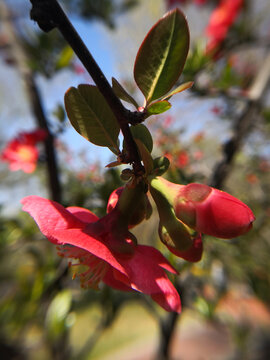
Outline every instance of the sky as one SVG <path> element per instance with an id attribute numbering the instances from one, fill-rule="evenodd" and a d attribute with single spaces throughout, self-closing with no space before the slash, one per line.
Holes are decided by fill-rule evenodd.
<path id="1" fill-rule="evenodd" d="M 113 32 L 105 27 L 100 21 L 86 22 L 71 18 L 73 24 L 109 81 L 114 77 L 121 81 L 132 78 L 134 60 L 140 44 L 150 28 L 164 13 L 164 3 L 160 0 L 150 0 L 146 2 L 142 2 L 143 6 L 119 18 L 117 22 L 117 28 Z M 16 69 L 8 66 L 0 58 L 0 104 L 1 108 L 0 117 L 0 130 L 5 132 L 5 136 L 7 140 L 15 136 L 17 132 L 25 129 L 29 130 L 34 125 L 25 96 L 24 90 Z M 215 115 L 211 110 L 216 105 L 222 105 L 220 100 L 212 100 L 208 101 L 192 97 L 188 91 L 176 95 L 172 101 L 174 106 L 167 114 L 175 116 L 177 125 L 186 129 L 181 140 L 185 141 L 189 137 L 203 129 L 210 135 L 214 136 L 212 123 L 217 121 Z M 51 115 L 57 103 L 63 104 L 64 94 L 69 87 L 84 83 L 90 79 L 85 75 L 78 75 L 71 71 L 61 71 L 52 79 L 46 79 L 41 76 L 37 77 L 37 82 L 44 101 L 44 105 L 49 115 Z M 111 152 L 107 149 L 90 144 L 73 129 L 70 125 L 61 138 L 71 149 L 73 154 L 83 151 L 91 163 L 98 159 L 104 166 L 114 159 Z M 195 37 L 203 31 L 207 18 L 207 13 L 202 8 L 199 22 L 191 26 L 191 37 Z M 9 188 L 13 195 L 4 191 L 0 191 L 0 203 L 7 204 L 10 196 L 19 200 L 18 190 Z M 228 135 L 228 123 L 219 121 L 219 134 L 221 134 L 221 141 L 225 140 Z M 197 9 L 191 7 L 186 9 L 188 18 L 192 18 Z M 24 188 L 24 195 L 30 195 L 34 188 L 32 185 Z M 38 26 L 27 18 L 28 25 L 32 28 Z M 40 187 L 36 187 L 35 192 L 40 194 Z M 151 10 L 155 4 L 155 12 Z M 143 101 L 140 95 L 138 101 Z"/>

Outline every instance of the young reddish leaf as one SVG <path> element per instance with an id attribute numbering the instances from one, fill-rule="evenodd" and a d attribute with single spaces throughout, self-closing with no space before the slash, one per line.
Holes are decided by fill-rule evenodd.
<path id="1" fill-rule="evenodd" d="M 147 115 L 161 114 L 161 113 L 165 112 L 171 108 L 171 104 L 166 100 L 161 100 L 163 101 L 158 101 L 151 104 L 146 108 L 147 110 Z"/>
<path id="2" fill-rule="evenodd" d="M 105 167 L 110 168 L 115 167 L 121 165 L 122 165 L 122 163 L 118 161 L 114 161 L 110 163 L 105 166 Z"/>
<path id="3" fill-rule="evenodd" d="M 134 98 L 129 94 L 127 92 L 118 81 L 114 78 L 112 78 L 112 87 L 115 94 L 121 99 L 129 103 L 134 105 L 136 109 L 139 107 L 139 106 Z"/>
<path id="4" fill-rule="evenodd" d="M 153 160 L 150 153 L 147 149 L 146 147 L 140 139 L 136 139 L 135 137 L 136 146 L 137 144 L 143 163 L 145 168 L 146 174 L 147 175 L 151 174 L 153 171 Z"/>
<path id="5" fill-rule="evenodd" d="M 163 97 L 162 98 L 161 100 L 168 100 L 174 95 L 190 88 L 193 86 L 194 82 L 187 82 L 183 84 L 182 84 L 167 94 Z"/>
<path id="6" fill-rule="evenodd" d="M 189 47 L 189 29 L 185 17 L 179 9 L 175 9 L 169 12 L 154 25 L 149 32 L 143 42 L 138 52 L 134 67 L 134 77 L 137 84 L 146 98 L 147 105 L 154 100 L 158 99 L 166 94 L 173 86 L 179 77 L 183 69 L 186 59 Z"/>
<path id="7" fill-rule="evenodd" d="M 78 133 L 94 144 L 100 146 L 104 146 L 120 150 L 118 144 L 119 126 L 115 117 L 107 103 L 97 87 L 90 85 L 79 85 L 77 89 L 72 87 L 65 93 L 65 105 L 68 117 L 72 125 Z"/>

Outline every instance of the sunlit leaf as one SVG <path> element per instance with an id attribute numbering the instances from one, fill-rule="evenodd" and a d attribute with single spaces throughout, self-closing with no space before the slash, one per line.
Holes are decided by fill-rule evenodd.
<path id="1" fill-rule="evenodd" d="M 128 93 L 122 86 L 115 78 L 112 78 L 112 87 L 115 94 L 121 99 L 129 103 L 134 105 L 136 109 L 139 107 L 139 106 L 134 98 L 129 94 Z"/>
<path id="2" fill-rule="evenodd" d="M 65 67 L 68 66 L 74 55 L 74 53 L 71 47 L 69 46 L 65 46 L 67 47 L 64 47 L 60 55 L 56 64 L 56 69 L 60 69 Z"/>
<path id="3" fill-rule="evenodd" d="M 115 117 L 107 103 L 97 87 L 90 85 L 79 85 L 77 89 L 72 87 L 65 93 L 65 105 L 68 117 L 75 130 L 84 137 L 95 145 L 104 146 L 115 149 L 119 149 L 118 143 L 119 127 L 118 123 Z"/>
<path id="4" fill-rule="evenodd" d="M 54 338 L 61 335 L 66 329 L 65 322 L 71 306 L 72 298 L 71 294 L 69 290 L 63 290 L 56 295 L 52 301 L 48 309 L 46 316 L 46 321 L 45 321 L 48 334 L 51 338 Z"/>
<path id="5" fill-rule="evenodd" d="M 171 108 L 171 104 L 166 100 L 161 100 L 163 101 L 158 101 L 153 103 L 147 107 L 147 114 L 149 115 L 160 114 L 164 112 L 165 112 Z"/>
<path id="6" fill-rule="evenodd" d="M 173 86 L 179 77 L 183 69 L 187 56 L 189 45 L 189 29 L 185 17 L 179 9 L 175 9 L 169 12 L 153 26 L 142 43 L 137 55 L 134 68 L 134 74 L 135 80 L 145 97 L 148 104 L 152 101 L 165 95 Z"/>
<path id="7" fill-rule="evenodd" d="M 174 95 L 190 88 L 193 86 L 194 82 L 187 82 L 183 84 L 182 84 L 167 94 L 161 99 L 164 100 L 168 100 Z"/>

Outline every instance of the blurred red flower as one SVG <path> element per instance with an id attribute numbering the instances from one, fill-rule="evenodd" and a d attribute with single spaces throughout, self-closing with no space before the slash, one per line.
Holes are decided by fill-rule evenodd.
<path id="1" fill-rule="evenodd" d="M 211 15 L 208 25 L 206 29 L 206 33 L 209 39 L 207 46 L 207 53 L 211 53 L 216 50 L 216 49 L 220 44 L 225 39 L 229 29 L 235 20 L 241 9 L 243 4 L 243 0 L 221 0 L 218 6 L 214 10 Z"/>
<path id="2" fill-rule="evenodd" d="M 189 157 L 188 153 L 184 150 L 183 150 L 181 151 L 180 151 L 177 157 L 176 164 L 177 167 L 181 169 L 182 168 L 186 167 L 188 165 L 189 161 Z"/>
<path id="3" fill-rule="evenodd" d="M 39 152 L 36 146 L 37 143 L 44 140 L 48 133 L 44 130 L 40 129 L 32 132 L 23 132 L 19 134 L 16 138 L 10 141 L 2 152 L 0 158 L 1 160 L 9 163 L 9 167 L 11 171 L 23 170 L 26 173 L 32 173 L 36 169 L 36 165 L 38 160 Z"/>
<path id="4" fill-rule="evenodd" d="M 121 214 L 116 207 L 108 214 L 100 219 L 90 211 L 83 208 L 75 207 L 66 208 L 55 202 L 36 196 L 28 196 L 22 200 L 23 210 L 28 212 L 33 217 L 43 234 L 47 237 L 49 241 L 58 246 L 59 255 L 71 259 L 77 259 L 77 269 L 85 268 L 77 273 L 80 278 L 82 287 L 88 287 L 97 288 L 100 281 L 116 289 L 129 291 L 134 290 L 147 294 L 162 307 L 166 310 L 180 312 L 181 306 L 179 294 L 167 277 L 165 270 L 175 274 L 176 271 L 163 256 L 160 252 L 151 246 L 137 245 L 136 238 L 128 230 L 127 225 L 121 221 Z"/>

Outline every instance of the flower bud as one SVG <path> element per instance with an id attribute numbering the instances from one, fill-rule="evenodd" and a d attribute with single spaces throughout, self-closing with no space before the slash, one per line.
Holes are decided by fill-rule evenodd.
<path id="1" fill-rule="evenodd" d="M 127 196 L 134 196 L 131 193 L 136 191 L 136 197 L 133 203 L 128 210 L 130 214 L 128 221 L 128 227 L 131 228 L 139 224 L 145 219 L 149 219 L 152 213 L 152 207 L 149 200 L 147 195 L 143 191 L 131 189 L 126 188 L 125 192 Z M 119 187 L 112 192 L 109 198 L 107 205 L 107 213 L 110 213 L 116 206 L 125 188 L 125 187 Z"/>
<path id="2" fill-rule="evenodd" d="M 160 222 L 159 227 L 159 236 L 162 242 L 173 254 L 186 260 L 192 262 L 197 262 L 201 260 L 203 249 L 201 234 L 196 233 L 183 224 L 179 219 L 177 224 L 176 222 L 174 227 L 163 226 Z M 181 245 L 179 246 L 185 237 L 187 237 L 189 241 L 192 240 L 191 246 L 184 250 L 179 250 L 183 247 Z"/>
<path id="3" fill-rule="evenodd" d="M 187 185 L 180 185 L 172 183 L 160 177 L 157 177 L 151 181 L 151 185 L 158 187 L 160 191 L 164 194 L 174 209 L 176 217 L 191 228 L 198 232 L 217 237 L 227 239 L 239 236 L 246 233 L 252 228 L 252 224 L 255 219 L 254 215 L 248 206 L 236 198 L 227 193 L 203 184 L 192 183 Z"/>
<path id="4" fill-rule="evenodd" d="M 225 192 L 210 187 L 206 185 L 191 183 L 191 184 L 181 187 L 175 199 L 174 205 L 176 214 L 178 218 L 197 231 L 214 236 L 227 239 L 241 235 L 249 231 L 255 218 L 249 207 L 236 198 Z"/>
<path id="5" fill-rule="evenodd" d="M 195 262 L 201 260 L 202 248 L 201 236 L 187 226 L 176 217 L 174 210 L 165 193 L 162 192 L 162 184 L 157 177 L 150 182 L 150 192 L 157 206 L 160 220 L 159 227 L 159 236 L 162 241 L 172 253 L 189 261 Z"/>

